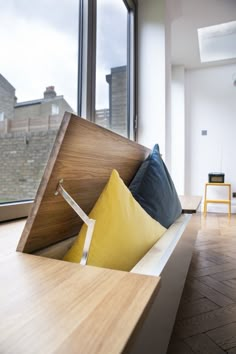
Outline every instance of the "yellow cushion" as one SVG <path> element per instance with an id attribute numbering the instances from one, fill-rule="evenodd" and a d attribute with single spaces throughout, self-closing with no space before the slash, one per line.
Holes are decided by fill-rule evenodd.
<path id="1" fill-rule="evenodd" d="M 96 266 L 126 271 L 130 271 L 134 266 L 145 254 L 163 234 L 166 230 L 163 226 L 147 214 L 133 197 L 131 193 L 125 185 L 116 170 L 113 170 L 108 182 L 92 210 L 88 216 L 96 221 L 88 257 L 87 264 Z M 64 260 L 74 262 L 80 262 L 86 233 L 86 225 L 84 224 L 74 244 L 64 257 Z"/>

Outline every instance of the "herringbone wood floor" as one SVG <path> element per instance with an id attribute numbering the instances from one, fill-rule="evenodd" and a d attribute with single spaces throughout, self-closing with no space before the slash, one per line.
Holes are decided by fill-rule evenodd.
<path id="1" fill-rule="evenodd" d="M 202 215 L 201 229 L 198 234 L 192 260 L 178 312 L 172 336 L 168 350 L 168 354 L 191 354 L 196 353 L 207 354 L 236 353 L 236 215 L 232 215 L 230 220 L 227 215 L 208 213 L 205 219 Z"/>

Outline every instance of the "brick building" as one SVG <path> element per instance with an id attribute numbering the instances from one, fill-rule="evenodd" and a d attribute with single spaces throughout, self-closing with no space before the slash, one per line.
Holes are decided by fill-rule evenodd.
<path id="1" fill-rule="evenodd" d="M 124 66 L 117 67 L 111 68 L 111 73 L 108 75 L 106 75 L 106 80 L 109 85 L 109 128 L 122 135 L 127 137 L 127 68 L 128 67 Z"/>
<path id="2" fill-rule="evenodd" d="M 62 95 L 57 96 L 54 86 L 49 86 L 44 93 L 44 97 L 40 99 L 33 100 L 24 102 L 16 103 L 14 109 L 14 119 L 29 118 L 42 118 L 55 115 L 59 116 L 61 119 L 63 116 L 65 111 L 73 112 L 73 110 L 67 102 Z"/>
<path id="3" fill-rule="evenodd" d="M 17 102 L 17 98 L 15 96 L 15 89 L 0 73 L 0 121 L 18 119 L 16 120 L 27 119 L 41 119 L 39 118 L 45 119 L 51 116 L 56 116 L 62 119 L 65 111 L 69 111 L 73 112 L 72 108 L 67 102 L 62 95 L 57 96 L 54 86 L 45 87 L 47 88 L 43 95 L 43 98 L 38 99 L 24 102 Z"/>
<path id="4" fill-rule="evenodd" d="M 0 74 L 0 179 L 0 202 L 6 202 L 34 198 L 52 147 L 63 116 L 65 111 L 72 111 L 71 107 L 62 96 L 57 96 L 53 86 L 47 87 L 44 93 L 43 98 L 30 101 L 17 103 L 15 96 L 15 88 Z"/>
<path id="5" fill-rule="evenodd" d="M 14 87 L 0 74 L 0 112 L 4 112 L 3 117 L 3 121 L 0 121 L 0 149 L 1 153 L 0 160 L 1 171 L 0 176 L 0 202 L 28 199 L 34 198 L 52 147 L 62 118 L 65 111 L 73 111 L 62 95 L 58 97 L 53 86 L 47 87 L 42 98 L 25 102 L 16 102 Z M 96 110 L 96 123 L 114 130 L 118 133 L 127 136 L 127 81 L 126 66 L 121 67 L 111 68 L 111 73 L 105 77 L 109 85 L 109 109 Z"/>
<path id="6" fill-rule="evenodd" d="M 14 117 L 14 108 L 16 99 L 15 96 L 15 89 L 0 73 L 0 121 L 2 121 L 5 119 L 13 119 Z"/>

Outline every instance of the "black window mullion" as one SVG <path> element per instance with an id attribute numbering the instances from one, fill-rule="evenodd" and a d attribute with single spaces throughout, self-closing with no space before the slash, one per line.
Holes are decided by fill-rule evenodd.
<path id="1" fill-rule="evenodd" d="M 84 56 L 83 49 L 83 37 L 84 33 L 83 28 L 84 24 L 83 23 L 84 16 L 83 12 L 84 4 L 84 0 L 80 0 L 79 2 L 78 25 L 78 71 L 77 92 L 77 113 L 80 117 L 82 114 L 82 91 L 83 73 L 83 69 L 82 65 L 83 61 L 83 54 Z"/>
<path id="2" fill-rule="evenodd" d="M 96 60 L 97 24 L 97 0 L 79 0 L 79 17 L 78 60 L 78 95 L 77 106 L 78 114 L 94 122 L 96 121 Z M 135 49 L 136 45 L 135 40 L 135 0 L 120 0 L 123 1 L 128 11 L 127 28 L 127 110 L 127 134 L 130 139 L 135 139 L 135 129 L 134 121 L 136 117 L 135 100 L 136 102 L 136 87 L 135 83 L 136 69 L 135 63 L 136 57 Z"/>
<path id="3" fill-rule="evenodd" d="M 87 115 L 87 119 L 91 120 L 91 121 L 95 122 L 95 101 L 96 79 L 96 45 L 97 9 L 97 0 L 89 0 L 88 3 L 88 37 L 87 66 L 87 105 L 86 109 Z"/>
<path id="4" fill-rule="evenodd" d="M 127 32 L 128 36 L 127 37 L 127 91 L 128 95 L 127 100 L 127 128 L 128 138 L 135 140 L 136 138 L 136 121 L 137 117 L 136 110 L 136 57 L 137 59 L 136 52 L 136 10 L 135 5 L 133 1 L 129 1 L 129 4 L 132 4 L 132 7 L 129 7 L 128 15 L 127 28 Z"/>

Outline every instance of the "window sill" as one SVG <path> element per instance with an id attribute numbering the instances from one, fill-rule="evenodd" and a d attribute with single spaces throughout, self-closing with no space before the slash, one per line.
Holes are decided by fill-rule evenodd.
<path id="1" fill-rule="evenodd" d="M 0 204 L 0 222 L 12 220 L 27 217 L 28 215 L 30 210 L 33 203 L 33 200 L 28 200 L 26 201 L 12 202 Z"/>

